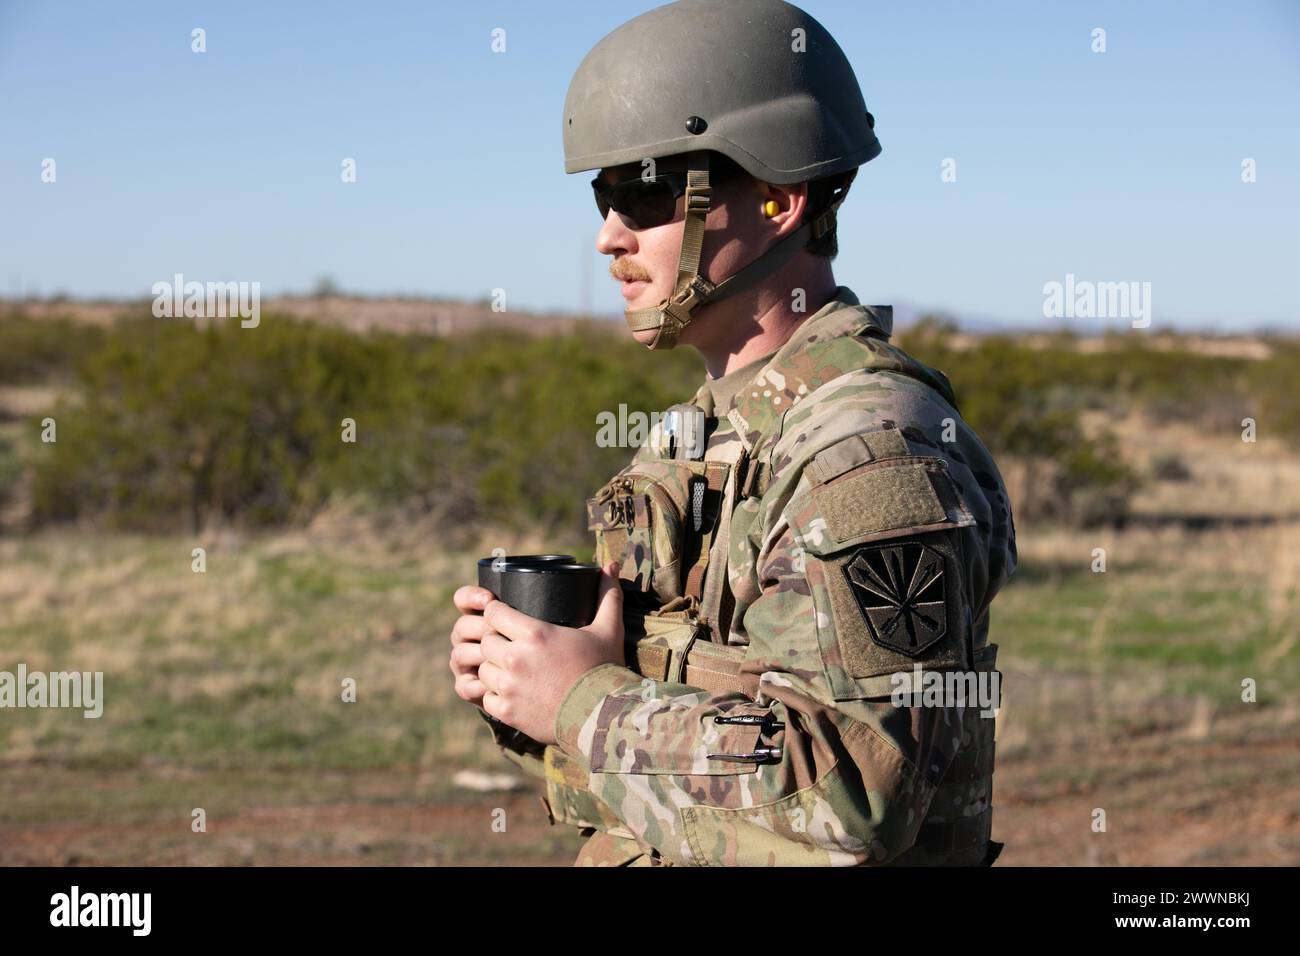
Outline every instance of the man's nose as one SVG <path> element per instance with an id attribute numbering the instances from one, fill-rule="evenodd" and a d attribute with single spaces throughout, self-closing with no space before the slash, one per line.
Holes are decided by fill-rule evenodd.
<path id="1" fill-rule="evenodd" d="M 636 245 L 634 231 L 628 228 L 619 214 L 611 208 L 608 213 L 604 222 L 596 237 L 596 250 L 603 255 L 614 255 L 620 253 L 630 253 L 635 251 Z"/>

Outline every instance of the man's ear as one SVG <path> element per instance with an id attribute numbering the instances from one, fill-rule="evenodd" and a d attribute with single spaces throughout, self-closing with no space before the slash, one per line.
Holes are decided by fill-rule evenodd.
<path id="1" fill-rule="evenodd" d="M 780 227 L 780 233 L 784 235 L 796 228 L 801 222 L 808 203 L 808 183 L 803 183 L 783 185 L 767 183 L 758 183 L 756 203 L 762 218 L 776 220 Z M 777 205 L 777 214 L 770 218 L 763 211 L 768 201 L 774 201 Z"/>

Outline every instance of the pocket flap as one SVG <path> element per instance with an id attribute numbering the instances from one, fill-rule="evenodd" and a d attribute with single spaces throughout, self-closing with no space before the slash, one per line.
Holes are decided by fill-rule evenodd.
<path id="1" fill-rule="evenodd" d="M 679 695 L 668 701 L 654 697 L 642 698 L 614 695 L 605 698 L 596 718 L 597 730 L 592 739 L 590 761 L 591 773 L 640 774 L 662 774 L 692 776 L 731 776 L 757 773 L 759 764 L 755 762 L 726 759 L 718 755 L 748 754 L 754 751 L 764 728 L 757 724 L 718 724 L 714 716 L 705 716 L 702 723 L 679 730 L 692 708 L 705 704 L 709 695 L 702 691 L 696 694 Z M 743 704 L 726 712 L 735 715 L 765 713 L 768 709 Z M 666 717 L 661 724 L 656 719 L 657 715 Z"/>
<path id="2" fill-rule="evenodd" d="M 974 516 L 963 504 L 956 486 L 949 475 L 945 459 L 934 457 L 906 457 L 866 463 L 812 488 L 805 502 L 791 510 L 803 549 L 820 557 L 857 544 L 907 535 L 974 525 Z"/>

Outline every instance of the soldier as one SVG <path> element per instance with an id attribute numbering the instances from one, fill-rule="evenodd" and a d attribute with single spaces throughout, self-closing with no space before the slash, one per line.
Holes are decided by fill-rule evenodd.
<path id="1" fill-rule="evenodd" d="M 484 711 L 507 758 L 545 780 L 548 813 L 588 834 L 579 865 L 977 865 L 991 863 L 1002 845 L 990 841 L 994 724 L 988 707 L 974 700 L 899 698 L 898 674 L 994 676 L 996 646 L 988 642 L 989 604 L 1015 567 L 1014 526 L 1003 481 L 986 448 L 960 417 L 948 379 L 890 344 L 891 308 L 864 305 L 832 276 L 837 213 L 860 166 L 881 152 L 853 70 L 829 32 L 802 10 L 778 0 L 682 0 L 635 18 L 604 38 L 581 63 L 567 93 L 563 129 L 567 173 L 598 169 L 593 188 L 604 223 L 596 239 L 622 289 L 633 334 L 653 350 L 688 344 L 702 353 L 709 376 L 690 403 L 674 407 L 629 464 L 587 503 L 604 572 L 597 619 L 586 629 L 559 628 L 512 610 L 476 586 L 457 590 L 451 658 L 457 693 Z"/>

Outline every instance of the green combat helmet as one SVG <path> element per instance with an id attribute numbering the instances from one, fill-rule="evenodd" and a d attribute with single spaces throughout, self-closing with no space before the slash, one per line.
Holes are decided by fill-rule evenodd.
<path id="1" fill-rule="evenodd" d="M 568 87 L 562 123 L 567 174 L 686 153 L 688 162 L 684 232 L 674 293 L 656 307 L 626 311 L 633 331 L 658 330 L 649 348 L 671 348 L 698 308 L 749 287 L 775 271 L 807 243 L 829 232 L 857 168 L 882 152 L 854 72 L 836 41 L 812 16 L 783 0 L 680 0 L 634 18 L 605 37 L 584 58 Z M 846 180 L 825 211 L 716 286 L 698 273 L 706 217 L 710 206 L 709 150 L 724 154 L 761 182 L 789 185 L 847 172 Z"/>

